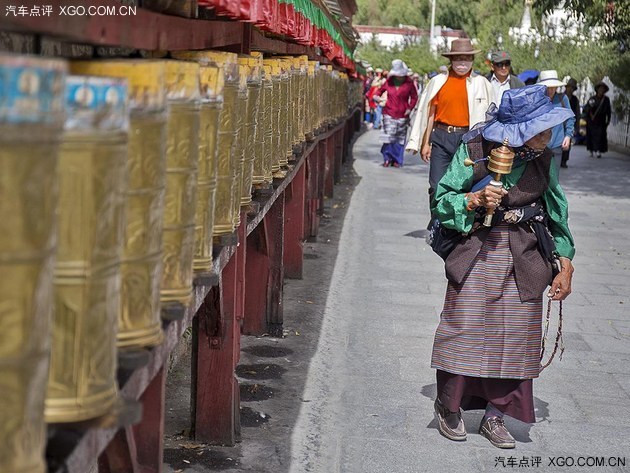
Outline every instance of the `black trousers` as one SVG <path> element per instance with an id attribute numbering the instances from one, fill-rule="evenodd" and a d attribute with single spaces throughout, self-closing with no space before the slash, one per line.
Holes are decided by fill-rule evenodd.
<path id="1" fill-rule="evenodd" d="M 456 132 L 450 133 L 439 128 L 434 128 L 431 134 L 430 139 L 432 146 L 430 162 L 429 179 L 429 183 L 430 187 L 429 192 L 431 201 L 436 190 L 437 185 L 446 172 L 455 153 L 461 142 L 462 137 L 465 132 Z"/>

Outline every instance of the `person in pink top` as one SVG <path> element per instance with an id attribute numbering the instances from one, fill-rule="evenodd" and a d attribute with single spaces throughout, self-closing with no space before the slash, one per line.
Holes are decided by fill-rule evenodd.
<path id="1" fill-rule="evenodd" d="M 392 67 L 388 74 L 387 80 L 375 94 L 382 98 L 386 93 L 387 99 L 383 111 L 383 130 L 382 137 L 383 143 L 381 150 L 384 159 L 383 166 L 401 167 L 403 164 L 404 150 L 409 122 L 409 116 L 418 101 L 418 93 L 413 81 L 408 76 L 408 68 L 402 60 L 396 59 L 392 61 Z"/>

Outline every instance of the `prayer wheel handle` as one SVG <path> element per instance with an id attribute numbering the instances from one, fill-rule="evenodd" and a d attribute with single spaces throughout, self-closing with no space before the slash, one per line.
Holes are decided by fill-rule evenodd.
<path id="1" fill-rule="evenodd" d="M 501 176 L 510 173 L 512 168 L 515 153 L 508 147 L 508 139 L 505 138 L 502 145 L 498 148 L 492 150 L 489 157 L 488 170 L 494 173 L 494 179 L 488 184 L 497 187 L 503 187 L 501 180 Z M 482 225 L 490 228 L 495 209 L 488 209 Z"/>

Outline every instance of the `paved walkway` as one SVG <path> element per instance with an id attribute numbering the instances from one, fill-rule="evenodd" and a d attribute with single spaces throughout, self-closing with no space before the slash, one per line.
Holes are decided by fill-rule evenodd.
<path id="1" fill-rule="evenodd" d="M 210 447 L 186 440 L 188 406 L 186 384 L 180 377 L 189 374 L 188 363 L 170 377 L 165 472 L 348 473 L 398 473 L 507 471 L 630 471 L 630 199 L 630 158 L 613 153 L 600 160 L 588 158 L 583 147 L 575 147 L 568 169 L 562 169 L 561 180 L 569 197 L 572 230 L 577 244 L 573 293 L 565 304 L 565 353 L 562 361 L 555 361 L 534 384 L 537 423 L 532 426 L 507 420 L 518 442 L 516 450 L 502 452 L 476 433 L 482 411 L 464 413 L 469 432 L 468 441 L 456 444 L 438 435 L 432 407 L 435 391 L 435 372 L 429 368 L 433 334 L 439 320 L 446 284 L 441 261 L 426 245 L 423 231 L 428 220 L 427 165 L 410 156 L 404 169 L 381 168 L 377 130 L 362 134 L 354 146 L 354 169 L 345 169 L 343 183 L 335 188 L 335 198 L 327 201 L 318 240 L 305 244 L 304 280 L 285 282 L 285 337 L 242 337 L 243 349 L 237 373 L 241 381 L 243 442 L 234 447 Z M 626 467 L 581 467 L 612 457 L 625 457 Z"/>
<path id="2" fill-rule="evenodd" d="M 577 244 L 573 293 L 565 304 L 565 353 L 562 361 L 555 361 L 534 384 L 537 422 L 533 427 L 510 419 L 506 422 L 519 443 L 515 451 L 502 451 L 491 446 L 487 440 L 476 433 L 482 414 L 481 410 L 463 415 L 470 435 L 466 442 L 456 444 L 438 435 L 432 407 L 436 391 L 435 376 L 429 365 L 433 334 L 438 322 L 446 285 L 441 261 L 425 243 L 423 230 L 428 220 L 427 166 L 411 156 L 403 169 L 381 168 L 377 131 L 370 131 L 360 137 L 354 148 L 355 170 L 361 180 L 354 192 L 346 217 L 325 308 L 319 342 L 308 372 L 302 405 L 291 439 L 291 472 L 344 473 L 464 472 L 497 471 L 518 467 L 544 471 L 571 471 L 582 463 L 589 466 L 603 457 L 606 467 L 591 467 L 596 471 L 630 471 L 630 214 L 630 158 L 612 152 L 601 160 L 588 158 L 583 147 L 574 148 L 568 169 L 562 169 L 561 179 L 570 203 L 571 227 Z M 615 457 L 625 457 L 625 466 L 615 466 Z M 561 466 L 575 462 L 573 468 Z"/>

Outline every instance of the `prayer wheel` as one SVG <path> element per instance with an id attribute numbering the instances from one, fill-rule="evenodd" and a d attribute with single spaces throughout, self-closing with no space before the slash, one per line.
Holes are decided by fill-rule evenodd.
<path id="1" fill-rule="evenodd" d="M 0 221 L 0 377 L 0 471 L 15 473 L 45 473 L 44 454 L 45 444 L 44 402 L 49 365 L 53 300 L 53 271 L 56 246 L 57 162 L 58 143 L 63 127 L 63 90 L 67 66 L 63 61 L 16 55 L 0 55 Z"/>
<path id="2" fill-rule="evenodd" d="M 213 235 L 216 198 L 218 157 L 217 144 L 219 118 L 223 104 L 223 94 L 224 78 L 223 69 L 214 64 L 206 63 L 200 63 L 201 113 L 199 144 L 198 193 L 195 221 L 195 243 L 193 268 L 195 272 L 207 272 L 212 269 Z"/>
<path id="3" fill-rule="evenodd" d="M 280 81 L 279 111 L 280 121 L 280 140 L 281 144 L 278 157 L 280 167 L 286 167 L 288 164 L 289 151 L 292 147 L 291 142 L 291 125 L 290 118 L 293 107 L 290 101 L 290 83 L 292 71 L 292 67 L 289 61 L 280 59 L 279 62 L 281 68 Z"/>
<path id="4" fill-rule="evenodd" d="M 128 79 L 130 113 L 128 167 L 129 183 L 125 197 L 125 212 L 127 221 L 124 238 L 125 242 L 121 261 L 122 293 L 117 344 L 120 349 L 136 349 L 160 344 L 163 338 L 160 314 L 160 284 L 162 276 L 162 240 L 166 171 L 166 132 L 165 61 L 151 60 L 101 60 L 97 61 L 77 61 L 71 63 L 72 73 L 123 78 Z"/>
<path id="5" fill-rule="evenodd" d="M 269 108 L 272 131 L 271 132 L 271 159 L 270 163 L 272 172 L 272 176 L 280 171 L 280 158 L 282 146 L 281 119 L 281 76 L 282 72 L 279 60 L 275 59 L 265 59 L 263 62 L 265 69 L 270 76 L 272 83 L 272 90 L 270 104 Z"/>
<path id="6" fill-rule="evenodd" d="M 127 185 L 127 152 L 129 119 L 127 100 L 128 88 L 125 80 L 82 76 L 69 76 L 66 81 L 66 118 L 64 134 L 59 153 L 58 176 L 59 181 L 58 250 L 54 273 L 54 317 L 51 362 L 45 408 L 45 418 L 48 423 L 77 422 L 101 416 L 108 412 L 116 400 L 116 337 L 121 297 L 121 277 L 120 260 L 122 252 L 125 220 L 124 211 L 124 196 Z"/>
<path id="7" fill-rule="evenodd" d="M 293 151 L 293 145 L 296 144 L 297 130 L 297 108 L 296 81 L 297 77 L 295 63 L 295 58 L 288 56 L 283 56 L 282 61 L 287 79 L 284 93 L 283 94 L 283 100 L 286 105 L 283 109 L 283 113 L 286 117 L 286 131 L 287 135 L 285 145 L 286 162 L 282 164 L 285 165 L 292 159 Z"/>
<path id="8" fill-rule="evenodd" d="M 242 120 L 242 113 L 237 113 L 245 109 L 237 99 L 239 95 L 239 69 L 236 54 L 232 53 L 216 51 L 185 51 L 183 52 L 172 52 L 171 55 L 180 59 L 192 59 L 204 63 L 213 63 L 222 69 L 224 74 L 223 105 L 219 115 L 219 125 L 217 143 L 218 160 L 216 197 L 213 233 L 217 237 L 234 233 L 235 227 L 233 207 L 240 208 L 240 199 L 235 202 L 235 197 L 240 196 L 240 189 L 237 185 L 237 163 L 240 164 L 237 154 L 242 151 L 237 150 L 236 143 Z M 242 86 L 246 92 L 246 82 L 243 82 Z"/>
<path id="9" fill-rule="evenodd" d="M 235 141 L 235 157 L 234 161 L 235 171 L 235 182 L 232 188 L 233 193 L 232 204 L 232 213 L 233 225 L 235 229 L 240 225 L 241 219 L 240 214 L 241 200 L 243 185 L 243 178 L 245 167 L 245 159 L 247 136 L 246 118 L 248 97 L 247 77 L 249 66 L 241 59 L 238 60 L 239 77 L 236 104 L 236 112 L 234 117 L 234 121 L 236 130 Z"/>
<path id="10" fill-rule="evenodd" d="M 298 142 L 301 143 L 305 141 L 306 127 L 306 121 L 307 107 L 310 107 L 310 103 L 307 100 L 308 63 L 308 56 L 299 56 L 298 59 L 299 68 L 298 77 Z"/>
<path id="11" fill-rule="evenodd" d="M 316 71 L 318 64 L 316 61 L 308 61 L 307 80 L 307 102 L 309 105 L 306 116 L 306 139 L 310 141 L 314 140 L 315 132 L 317 125 L 317 108 L 316 104 L 320 101 L 315 97 L 320 97 L 315 94 Z"/>
<path id="12" fill-rule="evenodd" d="M 195 236 L 195 222 L 199 158 L 200 94 L 199 67 L 198 63 L 187 61 L 165 61 L 165 81 L 168 110 L 166 148 L 166 190 L 163 235 L 163 268 L 160 292 L 160 301 L 163 307 L 178 305 L 188 306 L 192 296 L 193 260 Z"/>
<path id="13" fill-rule="evenodd" d="M 262 60 L 257 57 L 239 57 L 239 64 L 245 65 L 245 70 L 246 82 L 248 91 L 243 138 L 244 144 L 244 167 L 241 182 L 240 206 L 248 206 L 252 201 L 252 191 L 254 162 L 256 159 L 256 133 L 258 126 L 258 112 L 260 105 L 262 64 Z"/>
<path id="14" fill-rule="evenodd" d="M 262 85 L 258 115 L 258 125 L 256 128 L 254 141 L 255 145 L 255 156 L 252 181 L 254 187 L 265 187 L 272 183 L 273 178 L 272 171 L 273 144 L 272 101 L 273 88 L 272 75 L 272 66 L 267 63 L 265 63 L 262 69 Z"/>

